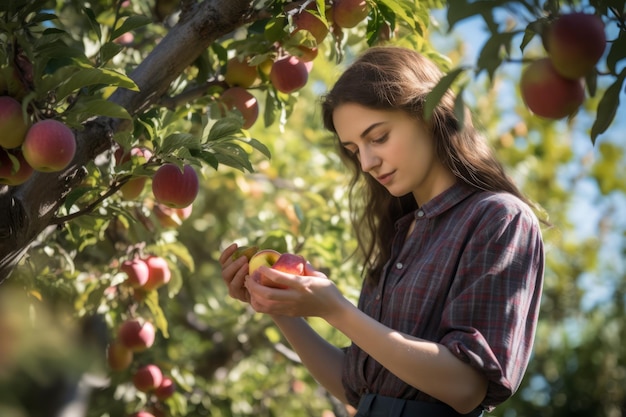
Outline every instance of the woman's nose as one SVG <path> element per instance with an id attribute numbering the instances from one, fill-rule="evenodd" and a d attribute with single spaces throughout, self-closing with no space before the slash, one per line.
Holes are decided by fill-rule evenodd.
<path id="1" fill-rule="evenodd" d="M 372 169 L 380 164 L 381 160 L 376 154 L 366 149 L 360 149 L 359 152 L 359 159 L 361 166 L 362 171 L 367 172 L 371 171 Z"/>

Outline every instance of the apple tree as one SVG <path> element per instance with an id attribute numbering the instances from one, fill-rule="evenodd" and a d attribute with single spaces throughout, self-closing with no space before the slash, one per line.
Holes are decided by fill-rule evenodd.
<path id="1" fill-rule="evenodd" d="M 225 241 L 300 253 L 316 265 L 332 269 L 346 294 L 355 298 L 358 290 L 358 263 L 349 256 L 355 245 L 349 233 L 341 167 L 317 119 L 315 96 L 361 48 L 385 42 L 412 47 L 430 56 L 450 73 L 432 93 L 432 104 L 445 86 L 457 89 L 459 100 L 470 97 L 485 72 L 490 76 L 485 89 L 493 92 L 502 73 L 512 66 L 520 68 L 548 50 L 532 46 L 559 17 L 580 9 L 601 19 L 606 29 L 606 54 L 584 73 L 584 98 L 560 117 L 572 116 L 576 110 L 593 116 L 592 142 L 615 121 L 624 80 L 624 1 L 586 5 L 511 1 L 473 2 L 353 1 L 131 0 L 124 1 L 56 2 L 32 0 L 4 2 L 0 9 L 0 88 L 9 104 L 0 108 L 2 131 L 20 133 L 0 138 L 0 280 L 3 284 L 0 327 L 13 336 L 0 339 L 0 382 L 9 374 L 11 390 L 4 390 L 2 415 L 27 407 L 30 415 L 59 414 L 73 403 L 85 406 L 84 415 L 127 415 L 145 409 L 156 415 L 310 415 L 350 413 L 311 380 L 268 320 L 229 300 L 220 281 L 216 259 Z M 556 168 L 573 160 L 556 139 L 556 127 L 525 108 L 519 110 L 525 122 L 495 136 L 500 154 L 512 168 L 534 167 L 520 182 L 548 212 L 559 213 L 568 198 L 556 183 Z M 443 25 L 451 29 L 476 16 L 484 20 L 489 35 L 474 65 L 463 64 L 434 48 L 432 12 L 445 11 Z M 555 279 L 547 291 L 552 308 L 543 330 L 560 325 L 562 312 L 573 313 L 576 305 L 559 305 L 562 293 L 551 298 L 549 290 L 566 285 L 561 277 L 579 274 L 595 261 L 586 241 L 568 245 L 549 231 L 546 238 L 561 252 L 550 268 Z M 29 130 L 45 121 L 56 121 L 71 129 L 73 141 L 63 140 L 49 150 L 52 128 L 35 135 L 43 145 L 25 146 Z M 71 160 L 52 168 L 33 167 L 36 157 L 46 159 L 75 143 Z M 491 122 L 499 118 L 491 104 L 468 102 Z M 312 320 L 329 339 L 345 344 L 342 336 Z M 585 173 L 605 182 L 617 169 L 614 165 L 608 171 Z M 537 375 L 554 364 L 545 356 L 539 357 Z M 620 179 L 604 186 L 606 191 L 625 189 Z M 588 254 L 587 263 L 569 263 L 579 252 Z M 18 329 L 32 325 L 36 341 Z M 528 136 L 526 149 L 513 145 Z M 540 131 L 542 140 L 533 141 L 533 132 Z"/>

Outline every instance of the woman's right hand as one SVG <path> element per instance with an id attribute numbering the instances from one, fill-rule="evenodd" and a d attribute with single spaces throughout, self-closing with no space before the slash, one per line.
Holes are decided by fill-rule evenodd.
<path id="1" fill-rule="evenodd" d="M 219 261 L 222 268 L 222 278 L 228 288 L 231 297 L 247 303 L 250 302 L 250 295 L 245 285 L 245 280 L 249 270 L 248 259 L 244 256 L 240 256 L 233 260 L 233 256 L 238 248 L 237 244 L 233 243 L 224 250 L 220 256 Z"/>

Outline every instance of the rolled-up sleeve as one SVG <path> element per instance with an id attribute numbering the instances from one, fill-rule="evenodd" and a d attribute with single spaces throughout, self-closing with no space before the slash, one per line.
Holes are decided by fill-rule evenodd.
<path id="1" fill-rule="evenodd" d="M 489 384 L 483 407 L 489 411 L 513 395 L 520 385 L 531 355 L 540 303 L 544 264 L 544 251 L 539 224 L 530 210 L 516 206 L 503 206 L 488 216 L 465 246 L 458 268 L 458 273 L 451 287 L 442 318 L 442 337 L 440 342 L 461 360 L 476 368 L 487 377 Z"/>

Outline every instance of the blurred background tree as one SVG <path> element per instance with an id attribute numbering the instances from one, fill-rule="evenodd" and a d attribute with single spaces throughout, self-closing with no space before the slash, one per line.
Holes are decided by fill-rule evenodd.
<path id="1" fill-rule="evenodd" d="M 533 360 L 520 392 L 493 412 L 497 416 L 626 416 L 626 361 L 624 316 L 626 229 L 624 111 L 625 8 L 624 1 L 578 3 L 511 1 L 459 2 L 368 1 L 368 16 L 350 29 L 333 25 L 331 11 L 338 1 L 127 1 L 60 2 L 8 1 L 0 7 L 3 74 L 17 70 L 17 88 L 12 77 L 4 90 L 19 98 L 26 110 L 43 118 L 53 116 L 75 129 L 79 146 L 76 159 L 63 173 L 36 173 L 21 185 L 0 185 L 0 408 L 1 416 L 125 416 L 144 409 L 156 416 L 346 416 L 351 412 L 327 394 L 309 375 L 269 320 L 230 298 L 222 284 L 217 257 L 230 242 L 300 253 L 337 283 L 355 303 L 361 282 L 345 194 L 348 179 L 335 153 L 333 139 L 321 126 L 318 98 L 361 50 L 376 44 L 403 45 L 425 53 L 455 77 L 446 79 L 474 114 L 512 175 L 555 225 L 544 231 L 547 255 L 545 292 Z M 527 109 L 520 95 L 520 74 L 526 63 L 546 55 L 541 39 L 543 27 L 558 15 L 574 11 L 598 14 L 605 23 L 608 42 L 604 57 L 586 78 L 586 99 L 575 115 L 555 121 L 539 118 Z M 150 190 L 150 178 L 163 162 L 194 165 L 201 187 L 189 213 L 159 218 L 159 206 Z M 256 82 L 247 88 L 257 101 L 260 116 L 249 127 L 244 114 L 218 107 L 222 93 L 235 85 L 226 81 L 227 61 L 237 55 L 258 66 Z M 135 317 L 155 325 L 156 339 L 148 349 L 135 353 L 128 367 L 114 372 L 107 363 L 106 346 L 116 341 L 119 325 Z M 166 259 L 172 276 L 167 284 L 146 294 L 127 285 L 127 274 L 120 269 L 124 260 L 150 254 Z M 266 69 L 282 53 L 301 55 L 318 47 L 305 87 L 291 93 L 279 92 Z M 174 394 L 163 399 L 135 388 L 133 374 L 146 364 L 155 364 L 177 385 Z M 312 31 L 294 35 L 294 16 L 307 6 L 331 28 L 317 46 Z M 140 146 L 152 150 L 152 159 L 118 166 L 114 150 Z M 139 195 L 128 200 L 119 189 L 136 177 L 148 179 Z M 327 338 L 340 346 L 349 342 L 321 320 L 309 321 Z"/>

